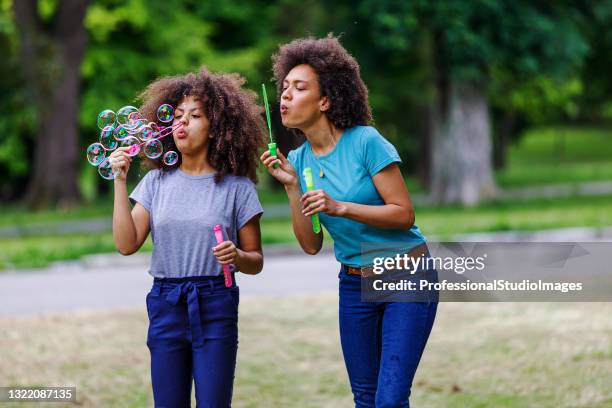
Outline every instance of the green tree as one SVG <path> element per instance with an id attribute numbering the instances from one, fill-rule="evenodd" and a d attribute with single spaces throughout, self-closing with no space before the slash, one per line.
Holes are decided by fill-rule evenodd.
<path id="1" fill-rule="evenodd" d="M 7 202 L 24 193 L 28 176 L 29 162 L 33 145 L 33 137 L 35 130 L 34 122 L 35 116 L 34 108 L 29 100 L 23 87 L 24 79 L 19 68 L 19 61 L 17 53 L 17 42 L 11 0 L 0 0 L 0 53 L 3 57 L 3 62 L 0 66 L 0 110 L 2 114 L 0 118 L 0 172 L 3 176 L 0 180 L 0 201 Z"/>
<path id="2" fill-rule="evenodd" d="M 69 204 L 79 200 L 79 192 L 77 186 L 77 143 L 78 137 L 76 120 L 78 109 L 78 100 L 80 81 L 80 65 L 85 46 L 86 36 L 83 20 L 89 2 L 85 0 L 36 2 L 36 0 L 13 0 L 13 9 L 19 34 L 20 54 L 20 67 L 23 71 L 24 79 L 23 85 L 28 99 L 36 109 L 36 142 L 33 163 L 33 170 L 28 189 L 26 200 L 31 206 L 40 207 L 57 202 Z"/>
<path id="3" fill-rule="evenodd" d="M 492 163 L 490 104 L 488 96 L 492 70 L 501 68 L 511 77 L 513 82 L 529 80 L 535 76 L 546 73 L 553 75 L 573 75 L 589 48 L 578 27 L 582 13 L 569 1 L 552 4 L 527 1 L 503 1 L 483 0 L 468 2 L 453 0 L 442 2 L 430 2 L 423 0 L 408 2 L 384 2 L 365 0 L 361 9 L 374 19 L 376 28 L 373 33 L 386 39 L 380 44 L 391 51 L 414 46 L 420 41 L 431 45 L 430 62 L 432 69 L 430 80 L 432 95 L 430 115 L 431 163 L 431 193 L 436 202 L 458 202 L 471 205 L 495 194 Z"/>
<path id="4" fill-rule="evenodd" d="M 160 76 L 173 75 L 197 70 L 203 65 L 214 71 L 237 72 L 246 77 L 252 89 L 259 90 L 259 84 L 262 78 L 258 63 L 263 59 L 261 43 L 265 37 L 266 26 L 260 23 L 268 11 L 264 5 L 237 0 L 220 3 L 178 0 L 129 0 L 122 2 L 110 0 L 97 0 L 92 4 L 86 18 L 85 23 L 90 39 L 82 67 L 83 89 L 80 116 L 80 125 L 83 135 L 81 149 L 96 140 L 100 132 L 95 125 L 97 113 L 105 109 L 116 110 L 125 105 L 138 105 L 137 96 L 149 83 Z M 101 190 L 109 184 L 95 175 L 91 167 L 82 159 L 81 164 L 85 170 L 92 173 L 89 182 L 98 182 Z M 138 177 L 138 172 L 132 172 L 132 177 Z"/>

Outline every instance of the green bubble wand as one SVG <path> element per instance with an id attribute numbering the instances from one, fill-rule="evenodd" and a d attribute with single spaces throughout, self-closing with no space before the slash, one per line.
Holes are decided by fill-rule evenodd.
<path id="1" fill-rule="evenodd" d="M 269 132 L 270 142 L 268 145 L 270 156 L 277 158 L 277 146 L 273 139 L 272 134 L 271 122 L 269 106 L 268 102 L 266 89 L 264 84 L 262 82 L 262 90 L 264 102 L 267 121 L 268 128 Z M 280 164 L 275 163 L 273 168 L 278 168 Z"/>
<path id="2" fill-rule="evenodd" d="M 303 175 L 306 186 L 308 192 L 314 190 L 314 184 L 312 174 L 312 170 L 309 166 L 303 169 Z M 320 220 L 318 214 L 313 214 L 311 218 L 313 230 L 317 234 L 321 232 Z"/>

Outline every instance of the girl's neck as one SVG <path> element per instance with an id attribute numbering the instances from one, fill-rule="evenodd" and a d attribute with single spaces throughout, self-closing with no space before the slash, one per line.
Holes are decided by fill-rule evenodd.
<path id="1" fill-rule="evenodd" d="M 204 154 L 200 154 L 196 156 L 191 156 L 182 154 L 182 161 L 180 166 L 180 170 L 189 175 L 198 175 L 210 173 L 213 173 L 217 170 L 211 166 L 207 159 L 206 151 Z"/>

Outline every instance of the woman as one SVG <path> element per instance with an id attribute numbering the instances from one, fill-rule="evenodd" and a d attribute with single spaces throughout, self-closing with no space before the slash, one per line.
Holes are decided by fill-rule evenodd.
<path id="1" fill-rule="evenodd" d="M 416 258 L 428 254 L 425 239 L 414 222 L 414 211 L 398 165 L 400 159 L 395 148 L 372 127 L 366 125 L 373 119 L 367 97 L 367 89 L 360 76 L 358 63 L 333 36 L 321 39 L 298 39 L 282 46 L 273 57 L 273 70 L 280 100 L 280 109 L 283 125 L 305 136 L 306 142 L 296 150 L 290 152 L 287 160 L 279 151 L 277 159 L 266 152 L 260 157 L 271 175 L 284 185 L 290 202 L 294 232 L 305 253 L 316 254 L 322 247 L 323 233 L 314 233 L 310 216 L 317 215 L 334 240 L 335 255 L 341 266 L 339 276 L 339 321 L 342 348 L 356 407 L 408 407 L 411 384 L 434 321 L 438 299 L 422 302 L 365 302 L 361 300 L 361 281 L 369 265 L 361 255 L 361 243 L 401 242 L 407 245 L 409 254 Z M 302 171 L 308 167 L 312 168 L 314 183 L 319 189 L 306 192 Z"/>
<path id="2" fill-rule="evenodd" d="M 179 159 L 175 165 L 169 166 L 157 160 L 152 163 L 157 168 L 147 173 L 128 198 L 126 177 L 131 161 L 124 148 L 111 153 L 113 170 L 120 172 L 114 181 L 115 191 L 113 222 L 113 235 L 117 249 L 125 256 L 137 252 L 151 231 L 153 246 L 150 273 L 154 278 L 154 284 L 147 298 L 147 309 L 150 322 L 147 341 L 151 356 L 151 373 L 155 407 L 190 407 L 191 385 L 193 380 L 198 407 L 230 407 L 231 402 L 238 338 L 237 326 L 239 293 L 236 284 L 226 288 L 221 265 L 232 265 L 233 270 L 249 274 L 259 274 L 263 265 L 259 220 L 262 210 L 254 185 L 258 160 L 256 151 L 263 143 L 263 124 L 260 107 L 255 104 L 255 94 L 241 89 L 244 81 L 236 75 L 215 75 L 203 68 L 197 73 L 159 79 L 151 84 L 142 95 L 144 102 L 141 112 L 150 121 L 157 120 L 155 112 L 161 104 L 175 106 L 174 126 L 180 124 L 170 137 L 163 139 L 165 150 L 178 151 Z M 217 245 L 214 228 L 217 224 L 221 225 L 225 241 Z M 130 201 L 135 204 L 131 210 Z"/>

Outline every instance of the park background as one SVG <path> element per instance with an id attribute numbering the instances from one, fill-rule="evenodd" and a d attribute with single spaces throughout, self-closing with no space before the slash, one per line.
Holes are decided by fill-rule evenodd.
<path id="1" fill-rule="evenodd" d="M 281 43 L 306 35 L 323 36 L 332 31 L 359 62 L 368 89 L 376 126 L 397 148 L 403 160 L 402 169 L 416 209 L 416 223 L 430 240 L 570 240 L 610 239 L 612 227 L 612 1 L 417 1 L 227 0 L 218 2 L 189 0 L 0 0 L 0 287 L 18 276 L 42 276 L 47 271 L 104 263 L 109 270 L 124 261 L 116 254 L 111 234 L 112 182 L 101 179 L 85 157 L 85 148 L 100 137 L 95 118 L 101 110 L 139 104 L 135 97 L 154 78 L 197 70 L 203 63 L 214 71 L 238 72 L 247 79 L 247 87 L 258 93 L 263 82 L 274 101 L 270 56 Z M 610 304 L 461 304 L 443 303 L 413 388 L 413 405 L 428 407 L 612 407 L 612 329 Z M 143 292 L 140 308 L 26 314 L 4 311 L 0 298 L 0 385 L 78 385 L 80 404 L 87 406 L 147 406 L 151 404 Z M 241 303 L 241 332 L 235 406 L 255 407 L 301 407 L 350 406 L 350 396 L 337 338 L 337 298 L 333 291 L 285 296 L 246 296 Z M 262 170 L 258 190 L 266 212 L 261 222 L 265 252 L 291 263 L 302 262 L 291 230 L 285 193 Z M 279 124 L 277 105 L 272 102 L 273 132 L 284 153 L 302 143 Z M 145 173 L 135 165 L 130 172 L 129 186 L 135 186 Z M 140 252 L 151 251 L 150 239 Z M 24 300 L 38 295 L 23 291 Z"/>

